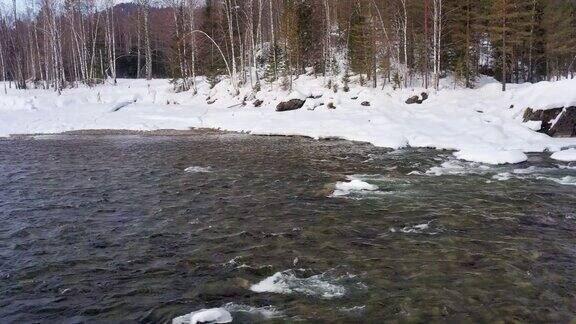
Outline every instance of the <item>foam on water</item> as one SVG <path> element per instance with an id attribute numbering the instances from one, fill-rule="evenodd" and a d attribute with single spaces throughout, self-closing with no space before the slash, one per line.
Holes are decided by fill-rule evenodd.
<path id="1" fill-rule="evenodd" d="M 192 166 L 185 169 L 184 172 L 189 173 L 211 173 L 214 171 L 209 167 Z"/>
<path id="2" fill-rule="evenodd" d="M 425 174 L 433 176 L 454 175 L 479 174 L 484 174 L 491 171 L 491 167 L 475 162 L 468 162 L 457 160 L 449 160 L 444 162 L 439 166 L 433 167 L 426 171 Z"/>
<path id="3" fill-rule="evenodd" d="M 482 176 L 490 176 L 493 180 L 502 181 L 507 181 L 515 179 L 520 180 L 534 180 L 551 181 L 561 185 L 576 186 L 576 175 L 572 175 L 571 171 L 576 169 L 574 166 L 570 165 L 557 164 L 552 166 L 548 165 L 544 166 L 531 166 L 524 168 L 513 168 L 510 166 L 491 166 L 475 162 L 466 162 L 451 159 L 442 163 L 440 166 L 432 167 L 424 173 L 416 171 L 411 172 L 407 175 L 419 175 L 442 176 L 450 175 L 463 176 L 471 174 Z"/>
<path id="4" fill-rule="evenodd" d="M 572 176 L 565 176 L 560 178 L 556 178 L 552 177 L 540 176 L 542 177 L 537 177 L 537 179 L 544 180 L 552 181 L 562 185 L 575 186 L 576 186 L 576 177 Z"/>
<path id="5" fill-rule="evenodd" d="M 286 270 L 288 271 L 278 272 L 256 284 L 251 286 L 250 290 L 259 293 L 266 293 L 291 294 L 295 293 L 300 294 L 327 299 L 335 298 L 339 298 L 345 295 L 346 290 L 343 286 L 329 282 L 330 278 L 325 273 L 305 278 L 298 278 L 293 270 Z"/>
<path id="6" fill-rule="evenodd" d="M 567 175 L 573 168 L 569 166 L 558 165 L 560 166 L 552 168 L 550 167 L 542 167 L 532 166 L 522 169 L 515 169 L 510 172 L 502 172 L 495 175 L 492 178 L 499 181 L 507 181 L 513 179 L 551 181 L 563 185 L 576 186 L 576 176 Z"/>
<path id="7" fill-rule="evenodd" d="M 502 172 L 504 173 L 499 173 L 495 175 L 492 177 L 494 180 L 503 181 L 507 181 L 513 178 L 512 174 L 508 172 Z"/>
<path id="8" fill-rule="evenodd" d="M 430 221 L 425 223 L 413 225 L 405 226 L 401 228 L 393 228 L 395 227 L 390 228 L 390 232 L 394 233 L 417 234 L 421 234 L 434 235 L 439 233 L 439 230 L 434 228 L 435 227 L 431 226 L 434 221 L 432 220 Z"/>
<path id="9" fill-rule="evenodd" d="M 265 319 L 270 319 L 279 318 L 284 316 L 284 314 L 276 308 L 272 306 L 255 307 L 251 306 L 232 303 L 229 303 L 223 306 L 223 308 L 232 313 L 247 313 L 254 316 L 261 317 Z"/>
<path id="10" fill-rule="evenodd" d="M 344 307 L 339 308 L 339 312 L 340 311 L 347 314 L 352 315 L 360 316 L 366 310 L 366 306 L 364 305 L 360 306 Z"/>

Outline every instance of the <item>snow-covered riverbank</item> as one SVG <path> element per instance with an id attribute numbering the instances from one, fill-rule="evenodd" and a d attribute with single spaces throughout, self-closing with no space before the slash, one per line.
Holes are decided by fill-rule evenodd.
<path id="1" fill-rule="evenodd" d="M 487 81 L 477 89 L 452 89 L 448 86 L 437 93 L 429 91 L 430 98 L 420 105 L 408 105 L 404 102 L 408 97 L 422 93 L 425 89 L 374 89 L 352 85 L 349 92 L 344 92 L 340 86 L 338 93 L 325 87 L 323 77 L 301 76 L 295 81 L 292 93 L 263 85 L 263 89 L 254 96 L 248 87 L 244 88 L 239 96 L 233 97 L 228 92 L 228 83 L 224 81 L 211 90 L 205 83 L 200 83 L 198 95 L 194 96 L 189 92 L 175 93 L 167 80 L 120 80 L 117 86 L 101 86 L 90 89 L 83 87 L 65 90 L 60 96 L 51 91 L 39 90 L 24 91 L 8 89 L 8 94 L 0 93 L 0 136 L 16 134 L 57 133 L 66 131 L 88 129 L 115 129 L 142 130 L 206 128 L 248 132 L 255 134 L 300 135 L 317 138 L 332 137 L 369 142 L 382 147 L 398 148 L 407 146 L 457 150 L 457 158 L 487 163 L 517 163 L 526 159 L 526 152 L 558 151 L 564 148 L 576 145 L 576 139 L 550 137 L 532 130 L 536 125 L 522 123 L 524 108 L 552 108 L 576 105 L 576 80 L 568 80 L 551 83 L 545 82 L 532 85 L 511 85 L 509 92 L 501 93 L 499 83 Z M 315 97 L 307 100 L 302 109 L 281 113 L 275 111 L 276 104 L 287 99 Z M 254 107 L 253 102 L 257 99 L 264 101 L 261 107 Z M 337 109 L 328 109 L 331 102 Z M 369 102 L 371 106 L 363 106 L 362 102 Z M 245 106 L 239 105 L 247 97 Z"/>

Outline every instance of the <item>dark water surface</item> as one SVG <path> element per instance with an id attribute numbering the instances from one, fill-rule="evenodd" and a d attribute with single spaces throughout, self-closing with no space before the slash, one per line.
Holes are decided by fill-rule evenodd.
<path id="1" fill-rule="evenodd" d="M 493 167 L 455 161 L 449 152 L 408 149 L 394 152 L 357 143 L 225 134 L 176 137 L 67 137 L 0 141 L 0 323 L 162 322 L 204 307 L 227 307 L 238 323 L 331 322 L 353 323 L 410 322 L 547 322 L 568 323 L 576 317 L 576 165 L 551 161 L 544 155 L 532 155 L 529 162 L 512 166 Z M 348 175 L 380 187 L 374 192 L 351 191 L 338 198 L 328 197 L 334 184 Z M 253 292 L 250 287 L 268 278 L 272 292 Z"/>

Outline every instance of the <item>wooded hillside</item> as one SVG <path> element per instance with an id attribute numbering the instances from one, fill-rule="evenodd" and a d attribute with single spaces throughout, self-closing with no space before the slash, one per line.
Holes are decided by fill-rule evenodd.
<path id="1" fill-rule="evenodd" d="M 204 75 L 214 84 L 223 75 L 228 75 L 234 87 L 250 83 L 257 91 L 263 83 L 281 80 L 288 88 L 295 75 L 308 72 L 346 83 L 350 75 L 357 74 L 366 86 L 378 87 L 383 85 L 437 87 L 440 78 L 452 73 L 458 85 L 472 87 L 479 74 L 491 75 L 504 83 L 532 82 L 573 77 L 576 70 L 576 3 L 566 0 L 206 0 L 142 0 L 116 5 L 113 0 L 29 0 L 0 9 L 0 79 L 14 81 L 18 88 L 43 87 L 59 90 L 82 83 L 92 85 L 106 81 L 114 83 L 117 78 L 172 78 L 179 90 L 195 89 L 195 76 Z"/>

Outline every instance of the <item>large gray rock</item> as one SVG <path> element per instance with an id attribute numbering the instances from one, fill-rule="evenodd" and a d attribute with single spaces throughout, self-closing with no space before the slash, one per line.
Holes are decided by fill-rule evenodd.
<path id="1" fill-rule="evenodd" d="M 526 109 L 524 116 L 524 122 L 533 121 L 541 121 L 542 125 L 539 131 L 554 137 L 576 137 L 576 107 L 568 107 L 566 108 L 556 108 L 544 110 L 534 110 L 530 108 Z"/>
<path id="2" fill-rule="evenodd" d="M 297 99 L 293 99 L 286 102 L 282 102 L 277 105 L 276 111 L 281 112 L 295 110 L 302 108 L 305 102 L 304 100 Z"/>

